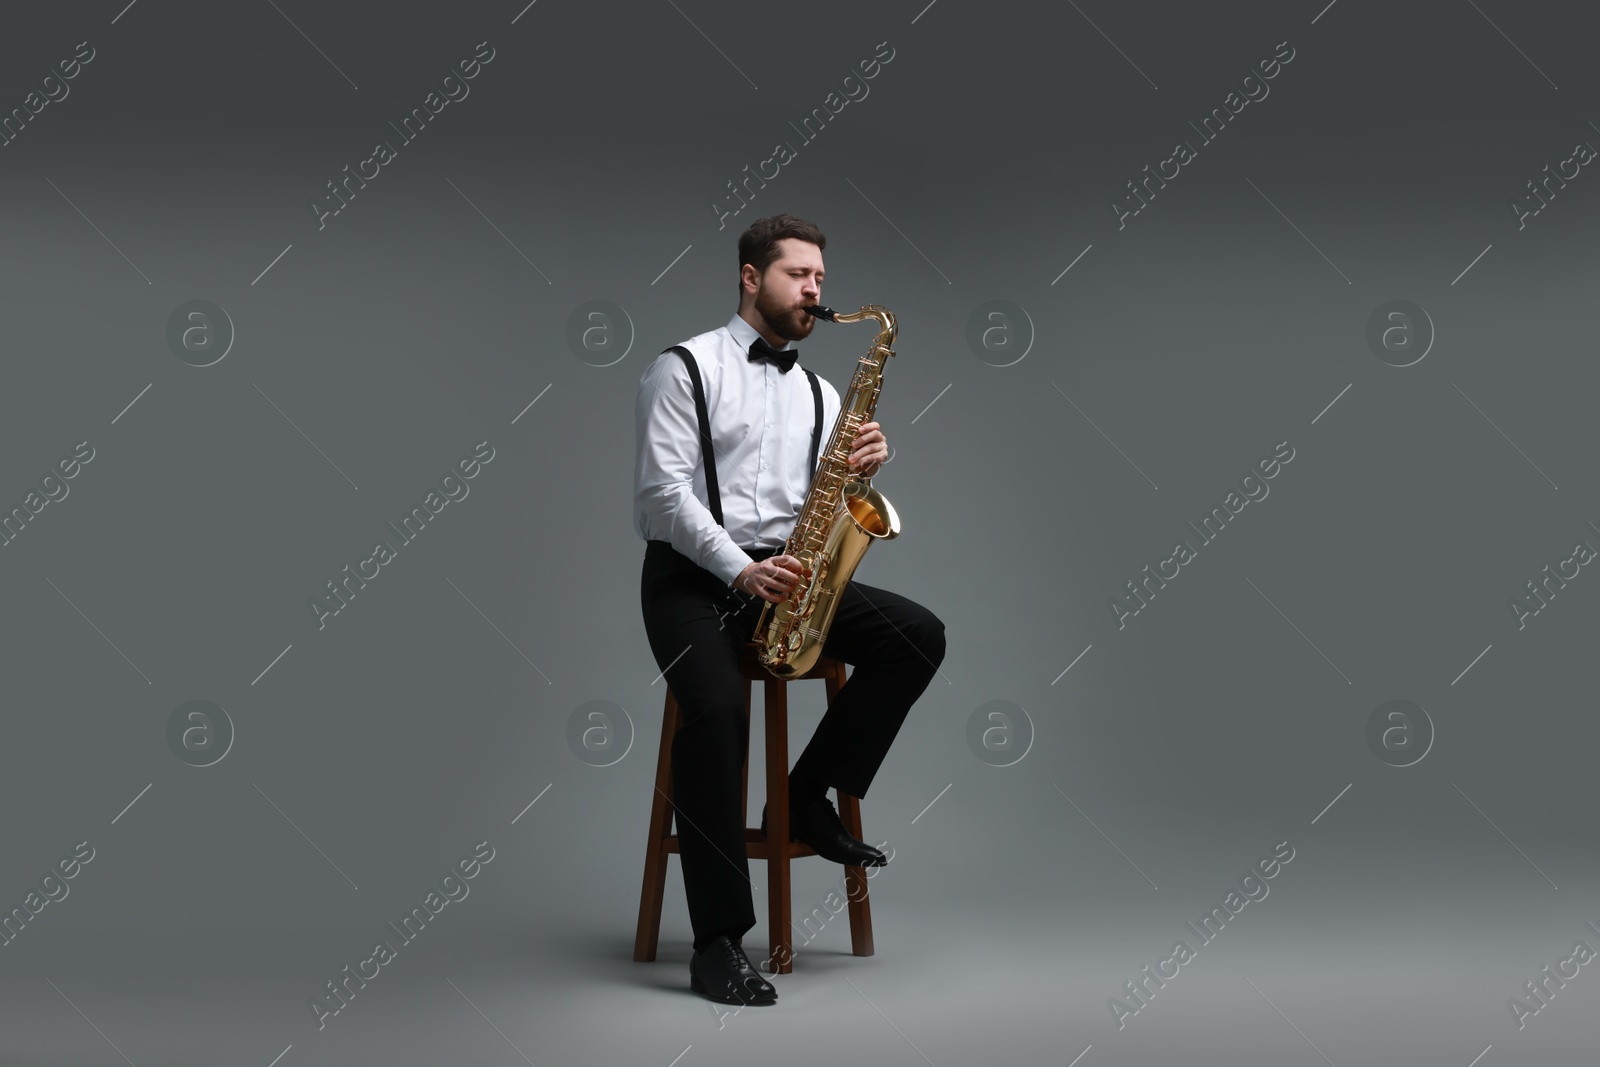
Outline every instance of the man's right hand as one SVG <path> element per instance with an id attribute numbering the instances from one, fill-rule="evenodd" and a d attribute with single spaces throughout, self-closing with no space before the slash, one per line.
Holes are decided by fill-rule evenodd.
<path id="1" fill-rule="evenodd" d="M 786 600 L 803 577 L 799 560 L 792 555 L 780 554 L 763 561 L 752 562 L 735 578 L 734 589 L 758 596 L 769 602 L 778 603 Z"/>

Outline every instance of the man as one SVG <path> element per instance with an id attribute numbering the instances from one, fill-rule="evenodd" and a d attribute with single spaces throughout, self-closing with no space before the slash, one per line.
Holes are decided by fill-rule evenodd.
<path id="1" fill-rule="evenodd" d="M 802 578 L 798 559 L 784 552 L 815 472 L 817 442 L 832 430 L 842 403 L 833 386 L 798 365 L 794 342 L 808 337 L 816 321 L 802 308 L 820 302 L 825 237 L 814 223 L 786 214 L 757 220 L 739 239 L 739 305 L 727 324 L 659 355 L 641 376 L 636 408 L 635 530 L 647 543 L 641 581 L 641 603 L 650 648 L 683 714 L 671 753 L 680 858 L 694 938 L 690 989 L 723 1003 L 771 1004 L 777 993 L 744 954 L 741 936 L 755 925 L 742 813 L 741 773 L 749 746 L 738 651 L 752 636 L 764 604 L 785 601 Z M 932 611 L 895 593 L 853 581 L 846 586 L 822 652 L 854 667 L 789 776 L 792 835 L 835 863 L 882 866 L 884 854 L 848 833 L 826 792 L 829 787 L 863 798 L 903 720 L 945 656 L 944 624 Z M 890 455 L 878 422 L 865 422 L 851 444 L 850 466 L 864 478 L 876 472 Z M 711 449 L 702 449 L 701 411 L 707 420 Z"/>

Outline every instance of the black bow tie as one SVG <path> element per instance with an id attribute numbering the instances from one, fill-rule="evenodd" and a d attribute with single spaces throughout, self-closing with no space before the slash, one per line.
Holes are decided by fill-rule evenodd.
<path id="1" fill-rule="evenodd" d="M 798 356 L 798 349 L 778 350 L 771 347 L 762 337 L 758 336 L 749 347 L 748 360 L 752 362 L 763 360 L 771 362 L 777 366 L 781 372 L 787 373 L 797 360 Z"/>

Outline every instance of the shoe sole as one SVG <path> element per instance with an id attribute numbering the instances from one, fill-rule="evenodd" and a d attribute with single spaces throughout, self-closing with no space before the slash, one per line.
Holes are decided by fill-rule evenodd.
<path id="1" fill-rule="evenodd" d="M 814 846 L 802 841 L 791 834 L 790 843 L 803 843 L 812 848 L 814 853 L 831 862 L 835 862 L 845 866 L 876 867 L 886 867 L 888 862 L 887 856 L 880 860 L 868 860 L 857 864 L 847 860 L 836 859 L 816 851 Z M 767 829 L 764 820 L 760 827 L 760 832 L 765 836 Z"/>
<path id="2" fill-rule="evenodd" d="M 765 1006 L 775 1004 L 777 999 L 776 992 L 769 997 L 756 997 L 748 1001 L 735 997 L 722 997 L 711 993 L 697 975 L 691 972 L 691 978 L 690 987 L 692 991 L 716 1002 L 748 1006 Z"/>
<path id="3" fill-rule="evenodd" d="M 846 859 L 838 859 L 824 855 L 820 853 L 815 853 L 824 859 L 848 867 L 874 868 L 887 866 L 887 861 L 879 862 L 869 860 L 857 862 Z"/>

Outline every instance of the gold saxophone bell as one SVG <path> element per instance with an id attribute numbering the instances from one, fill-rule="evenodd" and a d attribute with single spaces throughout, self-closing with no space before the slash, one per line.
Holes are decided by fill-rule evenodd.
<path id="1" fill-rule="evenodd" d="M 804 676 L 816 665 L 845 588 L 868 547 L 875 541 L 891 539 L 900 533 L 899 517 L 888 500 L 849 467 L 849 450 L 862 424 L 872 420 L 881 387 L 884 368 L 898 331 L 895 315 L 880 305 L 866 305 L 856 312 L 841 315 L 826 306 L 812 305 L 803 309 L 816 318 L 846 324 L 873 318 L 881 326 L 867 354 L 858 363 L 837 419 L 784 552 L 800 561 L 803 577 L 785 601 L 765 604 L 753 638 L 759 644 L 758 659 L 773 676 L 785 680 Z"/>

